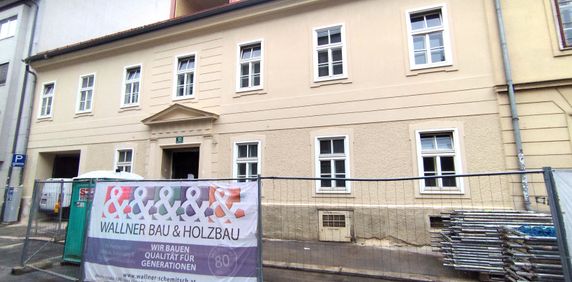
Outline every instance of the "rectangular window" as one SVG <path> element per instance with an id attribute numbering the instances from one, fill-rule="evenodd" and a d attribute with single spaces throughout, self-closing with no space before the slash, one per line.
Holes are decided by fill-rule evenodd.
<path id="1" fill-rule="evenodd" d="M 5 85 L 7 80 L 8 73 L 9 63 L 3 63 L 5 64 L 0 64 L 0 86 Z"/>
<path id="2" fill-rule="evenodd" d="M 560 35 L 563 48 L 567 48 L 572 47 L 572 0 L 555 0 L 555 4 L 558 20 Z"/>
<path id="3" fill-rule="evenodd" d="M 15 16 L 7 19 L 1 20 L 0 21 L 0 39 L 2 39 L 14 36 L 16 32 L 17 17 Z"/>
<path id="4" fill-rule="evenodd" d="M 93 93 L 94 87 L 95 75 L 91 74 L 93 75 L 88 75 L 80 77 L 80 88 L 78 100 L 78 105 L 77 112 L 90 112 L 92 109 Z"/>
<path id="5" fill-rule="evenodd" d="M 55 88 L 55 83 L 49 83 L 44 85 L 41 97 L 40 117 L 48 117 L 52 116 L 53 107 L 53 103 Z"/>
<path id="6" fill-rule="evenodd" d="M 137 67 L 126 68 L 124 80 L 125 78 L 124 96 L 122 100 L 122 106 L 131 106 L 138 105 L 139 99 L 140 90 L 141 70 L 141 66 L 135 66 Z"/>
<path id="7" fill-rule="evenodd" d="M 259 89 L 261 86 L 261 76 L 262 46 L 261 42 L 257 42 L 240 46 L 239 63 L 239 90 L 246 90 Z"/>
<path id="8" fill-rule="evenodd" d="M 246 142 L 244 143 L 237 143 L 235 146 L 235 168 L 234 177 L 240 179 L 239 182 L 247 181 L 243 178 L 252 178 L 256 177 L 259 173 L 259 142 Z"/>
<path id="9" fill-rule="evenodd" d="M 345 37 L 343 24 L 331 27 L 316 29 L 314 32 L 314 43 L 315 47 L 314 60 L 314 74 L 315 80 L 324 80 L 342 78 L 346 77 L 345 45 Z"/>
<path id="10" fill-rule="evenodd" d="M 410 64 L 412 69 L 416 69 L 430 67 L 442 66 L 450 64 L 451 60 L 447 22 L 446 10 L 444 6 L 420 11 L 408 12 L 407 17 L 407 23 L 409 34 L 410 56 Z"/>
<path id="11" fill-rule="evenodd" d="M 132 172 L 133 160 L 133 150 L 131 149 L 123 149 L 117 151 L 116 170 L 117 171 L 119 171 Z"/>
<path id="12" fill-rule="evenodd" d="M 418 132 L 417 139 L 418 137 L 419 162 L 421 176 L 431 176 L 452 175 L 460 173 L 460 161 L 458 149 L 455 140 L 455 131 L 442 131 L 438 132 Z M 439 191 L 460 191 L 460 180 L 453 177 L 446 177 L 444 178 L 439 178 L 425 179 L 421 181 L 422 192 Z"/>
<path id="13" fill-rule="evenodd" d="M 176 87 L 175 99 L 180 98 L 178 99 L 193 97 L 194 93 L 195 77 L 195 56 L 193 55 L 191 56 L 181 57 L 177 59 Z"/>
<path id="14" fill-rule="evenodd" d="M 349 183 L 344 178 L 349 178 L 349 171 L 348 144 L 346 136 L 342 136 L 338 137 L 323 137 L 317 138 L 316 147 L 316 166 L 317 176 L 320 178 L 337 178 L 333 180 L 327 179 L 322 179 L 317 182 L 318 192 L 349 192 Z"/>

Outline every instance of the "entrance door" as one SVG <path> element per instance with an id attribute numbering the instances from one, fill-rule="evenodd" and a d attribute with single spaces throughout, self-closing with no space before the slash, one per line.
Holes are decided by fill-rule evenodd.
<path id="1" fill-rule="evenodd" d="M 65 154 L 61 155 L 56 153 L 53 160 L 52 178 L 72 178 L 78 176 L 80 156 L 79 154 Z"/>
<path id="2" fill-rule="evenodd" d="M 179 179 L 198 178 L 199 172 L 199 155 L 200 151 L 198 147 L 193 148 L 181 149 L 172 150 L 171 153 L 172 166 L 171 169 L 171 179 Z"/>

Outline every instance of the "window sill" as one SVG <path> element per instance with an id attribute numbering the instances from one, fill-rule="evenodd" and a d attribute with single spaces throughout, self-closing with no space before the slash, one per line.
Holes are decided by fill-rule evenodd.
<path id="1" fill-rule="evenodd" d="M 567 47 L 565 48 L 559 48 L 558 51 L 554 52 L 554 57 L 558 57 L 571 56 L 572 54 L 572 47 Z"/>
<path id="2" fill-rule="evenodd" d="M 38 122 L 51 122 L 53 121 L 53 117 L 52 116 L 49 116 L 45 117 L 38 117 L 36 121 L 36 122 L 40 123 Z"/>
<path id="3" fill-rule="evenodd" d="M 74 118 L 78 118 L 85 117 L 93 116 L 93 113 L 91 112 L 76 112 Z"/>
<path id="4" fill-rule="evenodd" d="M 352 192 L 340 191 L 321 191 L 319 192 L 315 192 L 312 196 L 312 198 L 344 198 L 351 199 L 356 198 L 355 196 L 350 193 Z"/>
<path id="5" fill-rule="evenodd" d="M 335 85 L 346 84 L 350 84 L 353 82 L 346 77 L 342 77 L 340 78 L 336 78 L 325 80 L 321 80 L 313 81 L 310 87 L 312 88 L 316 88 L 324 86 Z"/>
<path id="6" fill-rule="evenodd" d="M 134 105 L 130 106 L 125 106 L 119 107 L 121 108 L 117 111 L 121 113 L 122 112 L 133 111 L 137 111 L 141 110 L 141 107 L 138 105 Z"/>
<path id="7" fill-rule="evenodd" d="M 425 67 L 421 67 L 410 69 L 407 71 L 406 76 L 416 76 L 422 74 L 441 72 L 449 72 L 458 71 L 458 68 L 453 66 L 452 64 L 446 64 L 448 65 L 429 66 Z"/>
<path id="8" fill-rule="evenodd" d="M 244 90 L 236 91 L 236 94 L 232 97 L 235 98 L 239 98 L 247 96 L 261 95 L 265 95 L 268 93 L 262 90 L 264 89 L 250 89 L 248 90 Z"/>
<path id="9" fill-rule="evenodd" d="M 442 189 L 436 189 L 434 190 L 425 190 L 420 192 L 420 195 L 464 195 L 464 192 L 459 189 L 444 190 Z"/>
<path id="10" fill-rule="evenodd" d="M 198 102 L 198 100 L 196 96 L 194 95 L 190 96 L 174 97 L 173 96 L 172 101 L 179 101 L 196 102 L 194 103 Z"/>

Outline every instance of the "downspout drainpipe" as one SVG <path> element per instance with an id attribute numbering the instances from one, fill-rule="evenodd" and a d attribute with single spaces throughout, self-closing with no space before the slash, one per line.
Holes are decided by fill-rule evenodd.
<path id="1" fill-rule="evenodd" d="M 32 74 L 36 78 L 35 73 L 31 72 L 29 64 L 26 62 L 25 72 L 21 92 L 17 118 L 16 123 L 14 137 L 12 147 L 12 156 L 16 153 L 20 139 L 19 137 L 22 117 L 24 108 L 28 79 L 28 74 Z M 32 0 L 25 4 L 31 6 L 35 6 L 34 17 L 31 30 L 28 47 L 27 56 L 25 57 L 30 57 L 32 54 L 35 35 L 37 24 L 38 15 L 39 7 L 37 0 Z M 22 185 L 23 167 L 20 171 L 20 175 L 18 179 L 18 183 L 14 183 L 13 171 L 13 167 L 11 164 L 8 169 L 7 179 L 5 184 L 6 188 L 10 187 L 11 183 L 15 185 Z M 24 148 L 26 148 L 23 153 L 27 150 L 27 134 L 24 138 Z M 37 79 L 34 79 L 32 89 L 34 89 Z M 31 119 L 31 110 L 28 115 L 28 119 L 32 120 Z M 24 124 L 30 125 L 29 121 Z M 31 103 L 33 103 L 31 99 Z"/>
<path id="2" fill-rule="evenodd" d="M 518 159 L 519 171 L 526 171 L 524 152 L 523 151 L 519 120 L 516 103 L 514 87 L 512 76 L 507 44 L 500 0 L 495 0 L 496 12 L 498 27 L 503 58 L 504 72 L 508 91 L 508 95 L 511 111 L 514 136 Z M 525 174 L 521 174 L 521 188 L 523 194 L 524 206 L 527 211 L 531 210 L 531 206 L 529 193 L 528 176 Z"/>

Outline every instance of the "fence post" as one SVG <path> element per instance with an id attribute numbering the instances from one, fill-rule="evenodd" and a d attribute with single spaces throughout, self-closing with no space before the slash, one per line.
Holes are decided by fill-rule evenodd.
<path id="1" fill-rule="evenodd" d="M 84 222 L 83 246 L 81 255 L 79 281 L 85 281 L 85 261 L 84 254 L 88 246 L 88 239 L 89 227 L 91 219 L 91 211 L 93 207 L 93 203 L 96 187 L 99 179 L 89 179 L 89 190 L 86 202 L 86 212 Z M 71 206 L 71 201 L 70 204 Z"/>
<path id="2" fill-rule="evenodd" d="M 58 236 L 60 235 L 62 220 L 63 203 L 64 191 L 64 181 L 62 178 L 60 181 L 60 194 L 58 198 L 59 207 L 58 208 L 58 220 L 57 229 L 55 233 L 54 231 L 54 242 L 58 241 Z"/>
<path id="3" fill-rule="evenodd" d="M 262 251 L 263 245 L 262 236 L 263 238 L 262 219 L 262 208 L 261 201 L 262 193 L 261 195 L 262 189 L 262 185 L 261 176 L 259 173 L 257 176 L 258 202 L 258 224 L 257 228 L 258 250 L 258 280 L 259 282 L 263 282 L 263 256 L 262 258 L 263 253 Z"/>
<path id="4" fill-rule="evenodd" d="M 20 261 L 20 266 L 22 266 L 23 267 L 26 261 L 26 257 L 29 245 L 29 241 L 31 229 L 33 222 L 35 215 L 36 217 L 37 203 L 38 205 L 37 196 L 38 180 L 35 180 L 34 183 L 32 197 L 32 203 L 30 209 L 28 221 L 28 224 L 26 232 L 26 236 L 25 238 Z"/>
<path id="5" fill-rule="evenodd" d="M 565 281 L 572 282 L 571 273 L 572 268 L 570 264 L 570 259 L 568 250 L 568 246 L 566 240 L 566 231 L 563 227 L 563 222 L 562 213 L 554 179 L 553 174 L 552 168 L 548 167 L 544 167 L 543 170 L 544 179 L 547 191 L 550 210 L 553 219 L 553 223 L 555 228 L 557 240 L 562 266 Z"/>

